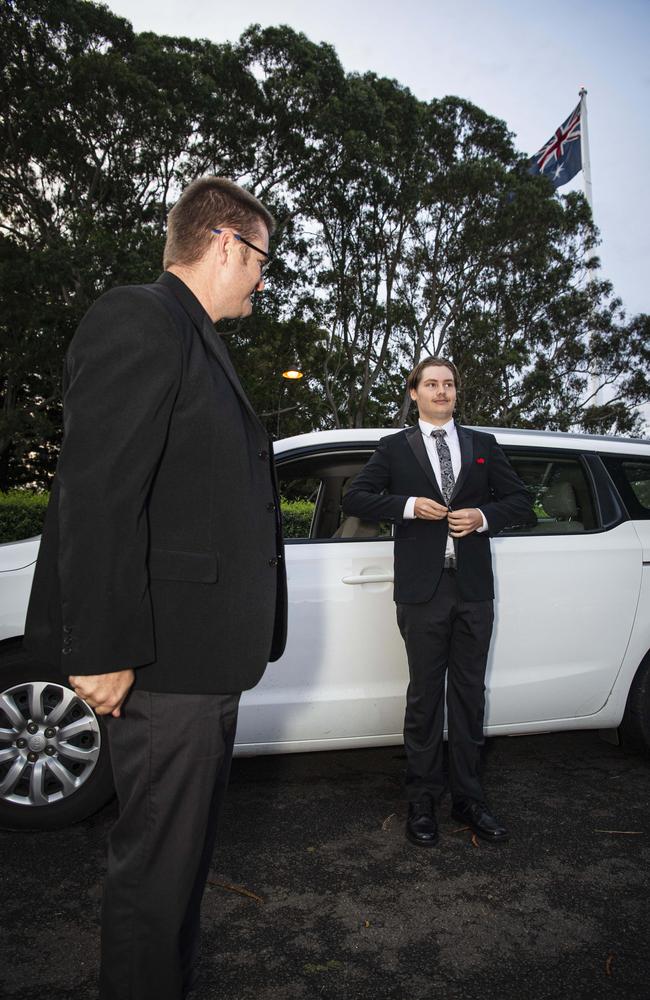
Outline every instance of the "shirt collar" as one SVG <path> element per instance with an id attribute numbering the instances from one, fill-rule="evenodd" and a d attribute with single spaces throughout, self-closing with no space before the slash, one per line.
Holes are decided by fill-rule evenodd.
<path id="1" fill-rule="evenodd" d="M 433 430 L 443 429 L 446 433 L 447 439 L 451 438 L 457 434 L 454 419 L 452 418 L 442 426 L 433 425 L 421 419 L 418 420 L 419 426 L 422 433 L 425 437 L 430 436 Z"/>

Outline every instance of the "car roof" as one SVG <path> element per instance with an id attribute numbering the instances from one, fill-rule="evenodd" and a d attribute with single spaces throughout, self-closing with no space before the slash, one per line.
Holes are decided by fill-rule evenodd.
<path id="1" fill-rule="evenodd" d="M 650 439 L 608 435 L 599 435 L 525 429 L 471 426 L 470 429 L 494 434 L 500 444 L 537 447 L 543 447 L 627 454 L 650 454 Z M 375 446 L 381 437 L 398 432 L 401 428 L 345 428 L 321 431 L 313 431 L 278 440 L 274 445 L 274 452 L 278 455 L 300 450 L 339 444 L 348 446 L 352 445 Z"/>

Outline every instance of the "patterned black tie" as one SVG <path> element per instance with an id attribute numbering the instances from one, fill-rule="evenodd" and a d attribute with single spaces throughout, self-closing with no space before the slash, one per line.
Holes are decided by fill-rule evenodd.
<path id="1" fill-rule="evenodd" d="M 449 504 L 455 485 L 455 479 L 449 447 L 445 439 L 446 435 L 446 431 L 442 428 L 431 431 L 431 435 L 435 440 L 440 463 L 441 475 L 441 491 L 446 504 Z"/>

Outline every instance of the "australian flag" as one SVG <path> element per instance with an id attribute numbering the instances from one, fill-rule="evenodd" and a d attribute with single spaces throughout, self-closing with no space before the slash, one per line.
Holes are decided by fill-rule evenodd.
<path id="1" fill-rule="evenodd" d="M 559 127 L 551 138 L 529 161 L 529 173 L 545 175 L 552 183 L 556 189 L 572 179 L 582 169 L 581 148 L 581 107 L 579 103 L 566 121 Z"/>

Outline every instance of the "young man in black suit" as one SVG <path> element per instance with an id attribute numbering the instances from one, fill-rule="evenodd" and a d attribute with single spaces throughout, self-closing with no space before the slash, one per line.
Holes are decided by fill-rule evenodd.
<path id="1" fill-rule="evenodd" d="M 445 358 L 424 358 L 410 373 L 407 386 L 419 412 L 418 425 L 382 439 L 374 455 L 354 481 L 343 501 L 345 513 L 376 521 L 389 519 L 395 522 L 395 598 L 398 623 L 406 645 L 410 676 L 406 702 L 404 741 L 407 759 L 406 787 L 409 806 L 406 833 L 409 840 L 420 846 L 433 846 L 439 840 L 434 808 L 445 790 L 442 751 L 446 675 L 448 720 L 449 776 L 453 816 L 489 842 L 505 841 L 509 833 L 494 817 L 485 802 L 479 771 L 483 734 L 485 673 L 493 622 L 494 589 L 489 538 L 508 525 L 535 522 L 529 495 L 491 434 L 470 430 L 453 422 L 459 377 L 456 367 Z"/>
<path id="2" fill-rule="evenodd" d="M 104 719 L 121 813 L 111 833 L 102 909 L 101 1000 L 182 1000 L 193 986 L 197 954 L 200 905 L 214 846 L 217 818 L 228 780 L 240 693 L 258 682 L 269 659 L 278 659 L 284 647 L 286 599 L 280 516 L 271 445 L 242 388 L 214 322 L 251 314 L 253 293 L 261 292 L 273 219 L 260 201 L 227 179 L 206 176 L 190 185 L 170 213 L 162 276 L 154 284 L 116 288 L 103 295 L 85 315 L 68 349 L 64 375 L 64 438 L 36 570 L 26 629 L 28 650 L 60 666 L 73 689 Z"/>

